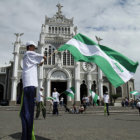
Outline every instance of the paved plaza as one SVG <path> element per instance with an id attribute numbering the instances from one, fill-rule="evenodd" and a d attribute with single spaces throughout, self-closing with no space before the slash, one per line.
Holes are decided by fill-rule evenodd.
<path id="1" fill-rule="evenodd" d="M 119 113 L 112 113 L 109 117 L 105 116 L 104 115 L 103 113 L 89 114 L 88 113 L 82 114 L 71 114 L 63 113 L 58 116 L 54 116 L 51 114 L 47 114 L 47 116 L 45 120 L 44 120 L 41 115 L 39 120 L 35 120 L 35 130 L 36 140 L 136 140 L 140 139 L 140 115 L 139 117 L 137 113 L 121 113 L 117 112 Z M 0 139 L 3 140 L 20 140 L 21 134 L 21 122 L 19 117 L 18 116 L 18 111 L 0 111 Z"/>

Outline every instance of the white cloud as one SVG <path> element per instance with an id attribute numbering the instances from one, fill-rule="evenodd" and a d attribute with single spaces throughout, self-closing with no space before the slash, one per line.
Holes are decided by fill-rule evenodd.
<path id="1" fill-rule="evenodd" d="M 74 17 L 74 22 L 78 27 L 78 31 L 94 39 L 95 41 L 95 35 L 99 36 L 103 39 L 102 44 L 110 47 L 122 53 L 128 57 L 135 61 L 140 61 L 139 48 L 140 26 L 140 0 L 100 0 L 96 1 L 90 0 L 81 0 L 77 1 L 73 0 L 58 0 L 64 6 L 62 9 L 64 15 L 69 18 Z M 32 40 L 36 42 L 36 44 L 39 39 L 39 37 L 41 26 L 44 22 L 46 16 L 51 17 L 55 14 L 57 10 L 56 5 L 59 2 L 56 0 L 2 0 L 0 2 L 0 45 L 0 64 L 3 64 L 11 59 L 12 59 L 13 46 L 12 44 L 15 40 L 14 32 L 24 32 L 24 35 L 22 36 L 22 40 L 24 43 L 28 40 Z M 140 68 L 138 67 L 135 77 L 136 89 L 140 89 L 139 84 L 140 86 L 139 78 L 140 80 Z"/>

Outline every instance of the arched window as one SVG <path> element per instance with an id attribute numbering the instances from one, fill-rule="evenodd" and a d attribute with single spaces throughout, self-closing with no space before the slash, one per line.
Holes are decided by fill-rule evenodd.
<path id="1" fill-rule="evenodd" d="M 59 34 L 61 32 L 61 28 L 59 26 Z"/>
<path id="2" fill-rule="evenodd" d="M 82 98 L 87 96 L 87 85 L 85 84 L 85 80 L 83 80 L 81 85 L 80 86 L 80 95 L 81 105 L 83 103 L 82 99 L 84 99 Z"/>
<path id="3" fill-rule="evenodd" d="M 108 92 L 108 88 L 105 86 L 103 86 L 103 93 Z"/>
<path id="4" fill-rule="evenodd" d="M 57 35 L 57 27 L 55 27 L 55 32 Z"/>
<path id="5" fill-rule="evenodd" d="M 55 65 L 55 54 L 56 56 L 55 52 L 52 56 L 52 54 L 55 50 L 56 48 L 52 46 L 49 46 L 45 48 L 44 54 L 47 58 L 47 59 L 44 63 L 44 64 L 51 65 Z"/>
<path id="6" fill-rule="evenodd" d="M 117 87 L 116 90 L 116 94 L 120 96 L 121 98 L 122 96 L 122 88 L 121 87 Z"/>
<path id="7" fill-rule="evenodd" d="M 51 65 L 51 57 L 48 58 L 48 64 Z M 49 57 L 51 55 L 51 46 L 49 46 Z"/>
<path id="8" fill-rule="evenodd" d="M 52 33 L 54 33 L 54 27 L 52 27 Z"/>
<path id="9" fill-rule="evenodd" d="M 3 100 L 4 94 L 4 89 L 3 85 L 0 84 L 0 101 Z"/>
<path id="10" fill-rule="evenodd" d="M 48 56 L 47 48 L 45 48 L 44 56 L 45 55 L 47 58 Z M 44 62 L 45 66 L 47 64 L 47 60 L 45 60 Z"/>
<path id="11" fill-rule="evenodd" d="M 65 34 L 67 34 L 67 28 L 65 28 Z"/>
<path id="12" fill-rule="evenodd" d="M 91 87 L 91 90 L 95 92 L 96 94 L 96 81 L 93 81 L 93 83 Z"/>
<path id="13" fill-rule="evenodd" d="M 71 65 L 74 65 L 74 59 L 72 55 L 71 56 Z"/>
<path id="14" fill-rule="evenodd" d="M 52 59 L 52 65 L 56 64 L 55 63 L 55 54 L 53 54 Z M 53 53 L 55 51 L 54 47 L 53 49 Z"/>
<path id="15" fill-rule="evenodd" d="M 22 95 L 23 87 L 22 79 L 20 79 L 20 81 L 17 86 L 17 104 L 20 104 L 21 103 L 21 99 Z"/>
<path id="16" fill-rule="evenodd" d="M 62 35 L 64 32 L 64 28 L 62 26 Z"/>
<path id="17" fill-rule="evenodd" d="M 67 51 L 67 65 L 70 65 L 70 53 L 71 52 Z"/>
<path id="18" fill-rule="evenodd" d="M 70 28 L 68 28 L 68 34 L 70 34 Z"/>
<path id="19" fill-rule="evenodd" d="M 64 52 L 63 55 L 63 65 L 66 65 L 66 52 Z"/>
<path id="20" fill-rule="evenodd" d="M 129 90 L 130 90 L 130 93 L 132 91 L 131 86 Z M 132 98 L 132 94 L 128 94 L 130 95 L 130 98 Z"/>
<path id="21" fill-rule="evenodd" d="M 51 27 L 49 27 L 49 33 L 51 33 Z"/>

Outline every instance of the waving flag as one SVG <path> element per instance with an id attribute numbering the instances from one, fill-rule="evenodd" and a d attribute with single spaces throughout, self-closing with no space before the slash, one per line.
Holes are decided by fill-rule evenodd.
<path id="1" fill-rule="evenodd" d="M 140 95 L 140 92 L 136 91 L 132 91 L 131 93 L 130 91 L 130 94 L 135 95 Z"/>
<path id="2" fill-rule="evenodd" d="M 79 33 L 70 40 L 65 44 L 61 46 L 58 50 L 58 51 L 62 51 L 69 50 L 70 52 L 73 56 L 76 61 L 87 62 L 92 62 L 98 65 L 103 72 L 111 83 L 116 87 L 117 87 L 125 83 L 132 78 L 135 72 L 138 65 L 138 62 L 136 62 L 136 63 L 119 53 L 105 46 L 99 45 L 87 37 Z"/>
<path id="3" fill-rule="evenodd" d="M 56 98 L 51 97 L 47 97 L 47 100 L 55 100 Z"/>
<path id="4" fill-rule="evenodd" d="M 74 98 L 75 90 L 75 89 L 76 88 L 72 87 L 63 92 L 66 94 L 66 95 L 71 97 Z"/>
<path id="5" fill-rule="evenodd" d="M 95 91 L 89 90 L 91 95 L 94 102 L 95 103 L 97 103 L 98 97 L 98 95 L 94 92 Z"/>

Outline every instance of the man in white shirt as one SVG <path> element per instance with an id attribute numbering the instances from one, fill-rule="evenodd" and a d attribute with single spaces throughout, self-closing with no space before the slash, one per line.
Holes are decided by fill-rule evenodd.
<path id="1" fill-rule="evenodd" d="M 43 92 L 44 88 L 42 87 L 41 87 L 38 94 L 37 95 L 37 108 L 36 115 L 36 119 L 38 119 L 40 114 L 40 111 L 42 111 L 42 114 L 45 120 L 46 114 L 46 108 L 44 106 L 44 102 L 43 104 L 44 100 Z"/>
<path id="2" fill-rule="evenodd" d="M 54 92 L 52 94 L 53 99 L 54 97 L 53 104 L 53 114 L 57 114 L 58 115 L 59 114 L 58 109 L 59 98 L 60 94 L 57 92 L 56 88 L 54 88 Z"/>
<path id="3" fill-rule="evenodd" d="M 109 96 L 107 92 L 108 91 L 106 87 L 103 87 L 103 92 L 104 96 L 103 94 L 104 106 L 104 113 L 106 114 L 107 112 L 108 117 L 110 115 L 109 110 Z"/>
<path id="4" fill-rule="evenodd" d="M 22 135 L 21 140 L 34 140 L 35 138 L 35 137 L 32 132 L 33 131 L 33 127 L 34 109 L 34 103 L 35 105 L 34 99 L 36 91 L 36 87 L 38 86 L 37 67 L 37 65 L 41 65 L 43 64 L 42 59 L 46 60 L 46 56 L 44 56 L 33 51 L 35 51 L 36 44 L 32 41 L 30 41 L 26 43 L 26 46 L 27 50 L 25 54 L 24 53 L 23 62 L 23 69 L 22 76 L 23 86 L 24 92 L 22 98 L 21 110 L 20 114 L 22 123 Z"/>
<path id="5" fill-rule="evenodd" d="M 138 100 L 136 106 L 139 111 L 139 116 L 140 114 L 140 100 Z"/>

